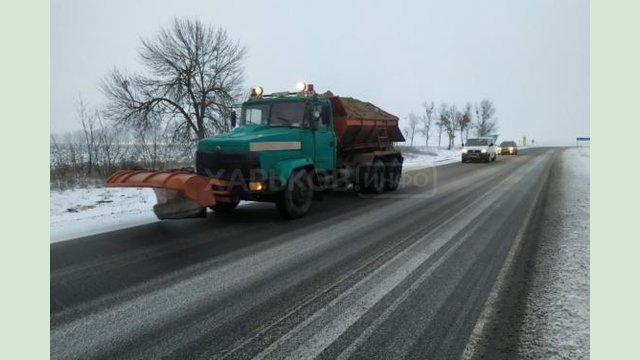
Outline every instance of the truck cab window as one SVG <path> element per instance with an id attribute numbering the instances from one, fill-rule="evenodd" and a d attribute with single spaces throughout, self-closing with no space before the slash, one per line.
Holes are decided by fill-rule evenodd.
<path id="1" fill-rule="evenodd" d="M 274 103 L 271 108 L 270 121 L 270 125 L 274 126 L 302 127 L 302 125 L 306 123 L 307 110 L 306 103 L 302 102 L 295 102 L 291 103 Z"/>
<path id="2" fill-rule="evenodd" d="M 245 122 L 247 124 L 260 124 L 262 120 L 262 110 L 260 109 L 248 109 L 246 113 Z"/>
<path id="3" fill-rule="evenodd" d="M 242 111 L 240 124 L 244 125 L 255 124 L 263 124 L 267 123 L 268 114 L 269 110 L 269 105 L 252 105 L 252 106 L 243 107 Z"/>
<path id="4" fill-rule="evenodd" d="M 329 106 L 327 105 L 315 105 L 314 108 L 314 112 L 319 112 L 320 116 L 317 126 L 320 128 L 327 128 L 329 124 Z"/>
<path id="5" fill-rule="evenodd" d="M 326 126 L 329 126 L 330 118 L 330 112 L 329 105 L 327 104 L 323 105 L 322 104 L 321 117 L 321 123 Z"/>

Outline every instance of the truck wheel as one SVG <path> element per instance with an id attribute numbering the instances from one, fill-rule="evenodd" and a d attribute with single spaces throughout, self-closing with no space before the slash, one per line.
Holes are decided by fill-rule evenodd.
<path id="1" fill-rule="evenodd" d="M 395 191 L 398 187 L 400 183 L 402 172 L 401 164 L 398 160 L 394 158 L 387 166 L 387 181 L 385 187 L 386 190 L 391 191 Z"/>
<path id="2" fill-rule="evenodd" d="M 215 206 L 209 207 L 217 214 L 228 214 L 232 212 L 238 205 L 239 204 L 239 200 L 231 202 L 216 202 Z"/>
<path id="3" fill-rule="evenodd" d="M 313 198 L 313 189 L 311 179 L 306 170 L 298 170 L 291 175 L 288 181 L 286 188 L 280 193 L 276 202 L 277 209 L 283 218 L 292 219 L 303 217 L 308 211 L 311 205 Z"/>
<path id="4" fill-rule="evenodd" d="M 384 163 L 380 160 L 376 160 L 373 164 L 369 169 L 368 174 L 368 178 L 365 183 L 366 188 L 369 193 L 379 194 L 383 192 L 385 188 L 385 167 Z"/>

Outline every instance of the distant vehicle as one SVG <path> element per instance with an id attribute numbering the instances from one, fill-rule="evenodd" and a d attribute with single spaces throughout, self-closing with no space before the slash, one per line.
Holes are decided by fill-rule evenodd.
<path id="1" fill-rule="evenodd" d="M 517 145 L 516 145 L 515 141 L 503 141 L 496 150 L 497 154 L 500 155 L 517 155 L 518 151 Z"/>
<path id="2" fill-rule="evenodd" d="M 461 154 L 462 162 L 464 163 L 473 160 L 477 160 L 484 161 L 488 162 L 495 161 L 497 157 L 496 150 L 493 138 L 487 137 L 480 137 L 478 138 L 471 138 L 466 140 L 468 141 L 464 145 Z"/>

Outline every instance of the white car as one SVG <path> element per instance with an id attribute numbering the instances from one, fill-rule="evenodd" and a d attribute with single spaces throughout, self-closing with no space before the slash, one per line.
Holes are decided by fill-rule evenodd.
<path id="1" fill-rule="evenodd" d="M 478 160 L 488 162 L 495 161 L 497 157 L 496 153 L 496 149 L 493 138 L 485 138 L 482 137 L 478 138 L 473 138 L 467 139 L 467 141 L 462 148 L 461 157 L 463 163 L 474 160 Z"/>

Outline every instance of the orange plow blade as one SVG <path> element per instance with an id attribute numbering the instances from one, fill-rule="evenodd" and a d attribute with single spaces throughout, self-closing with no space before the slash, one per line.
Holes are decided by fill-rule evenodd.
<path id="1" fill-rule="evenodd" d="M 227 188 L 227 182 L 186 171 L 164 171 L 142 170 L 127 170 L 116 172 L 105 181 L 105 187 L 145 187 L 154 189 L 158 202 L 154 207 L 154 212 L 159 219 L 171 219 L 204 216 L 206 212 L 206 207 L 214 206 L 216 202 L 215 195 L 219 195 L 223 201 L 229 198 L 228 192 L 219 190 Z"/>

